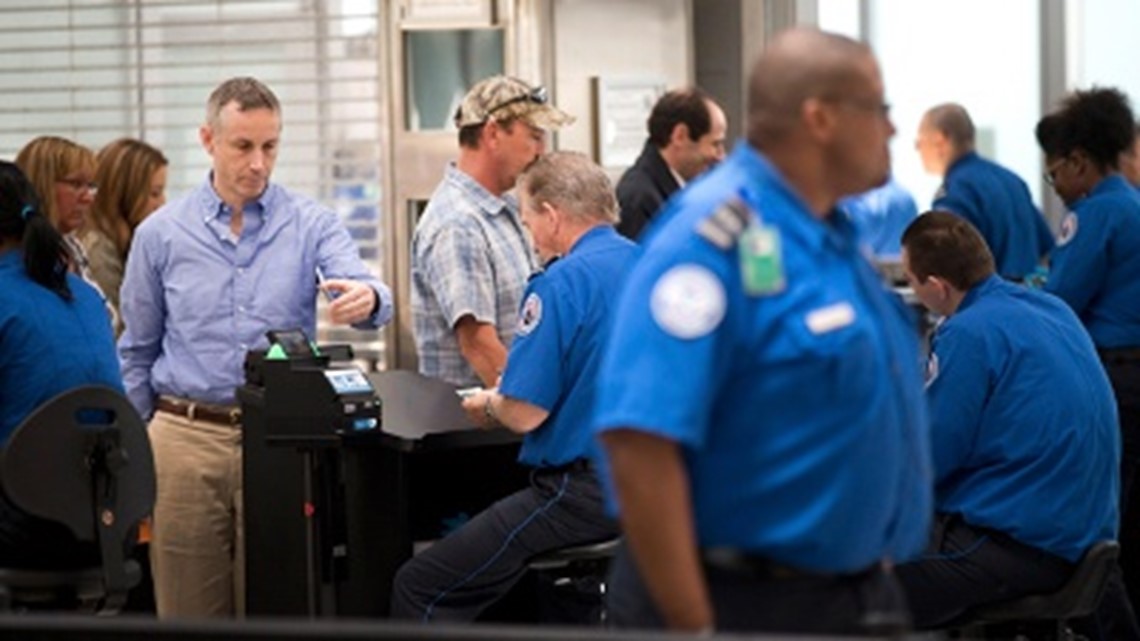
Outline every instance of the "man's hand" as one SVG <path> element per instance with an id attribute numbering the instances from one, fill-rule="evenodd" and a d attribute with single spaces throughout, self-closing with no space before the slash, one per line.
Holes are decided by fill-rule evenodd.
<path id="1" fill-rule="evenodd" d="M 369 285 L 357 281 L 337 279 L 330 279 L 323 282 L 320 287 L 331 300 L 329 307 L 330 318 L 334 323 L 348 325 L 359 323 L 369 318 L 377 306 L 378 300 L 376 292 Z"/>

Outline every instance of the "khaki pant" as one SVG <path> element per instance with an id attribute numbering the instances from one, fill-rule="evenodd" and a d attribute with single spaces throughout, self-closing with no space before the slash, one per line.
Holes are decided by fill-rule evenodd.
<path id="1" fill-rule="evenodd" d="M 216 424 L 157 411 L 149 426 L 149 434 L 155 458 L 157 485 L 151 553 L 157 611 L 160 618 L 209 617 L 227 617 L 244 614 L 244 543 L 242 513 L 241 427 Z"/>

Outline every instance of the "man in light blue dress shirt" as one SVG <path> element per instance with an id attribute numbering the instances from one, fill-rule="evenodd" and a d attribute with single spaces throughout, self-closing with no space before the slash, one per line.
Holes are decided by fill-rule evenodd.
<path id="1" fill-rule="evenodd" d="M 316 202 L 269 182 L 280 142 L 281 108 L 272 90 L 253 78 L 232 78 L 211 93 L 199 139 L 212 158 L 212 172 L 203 184 L 157 211 L 138 228 L 128 259 L 122 291 L 122 314 L 126 328 L 118 345 L 126 390 L 137 410 L 150 420 L 149 431 L 156 462 L 158 489 L 151 551 L 159 617 L 228 616 L 242 612 L 244 594 L 242 525 L 241 418 L 235 402 L 235 388 L 243 383 L 243 361 L 247 350 L 266 347 L 266 330 L 298 327 L 315 336 L 315 300 L 320 288 L 333 300 L 328 308 L 332 322 L 366 329 L 378 327 L 392 318 L 391 292 L 364 266 L 354 242 L 335 213 Z"/>

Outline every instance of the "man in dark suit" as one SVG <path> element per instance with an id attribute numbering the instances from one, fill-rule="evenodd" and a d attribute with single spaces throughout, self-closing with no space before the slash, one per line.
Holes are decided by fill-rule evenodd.
<path id="1" fill-rule="evenodd" d="M 622 235 L 635 240 L 669 197 L 682 186 L 724 158 L 727 124 L 724 112 L 711 97 L 698 87 L 670 91 L 662 96 L 655 105 L 648 120 L 649 137 L 639 158 L 624 174 L 616 187 L 620 208 L 620 220 L 616 228 Z"/>

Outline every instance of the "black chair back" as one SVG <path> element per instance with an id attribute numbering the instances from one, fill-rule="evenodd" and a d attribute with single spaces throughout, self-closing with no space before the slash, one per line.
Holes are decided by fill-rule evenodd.
<path id="1" fill-rule="evenodd" d="M 103 577 L 104 601 L 99 610 L 113 611 L 122 606 L 129 588 L 124 549 L 138 522 L 151 513 L 156 496 L 154 463 L 145 424 L 126 397 L 110 387 L 90 385 L 64 392 L 40 406 L 16 428 L 0 456 L 0 481 L 10 502 L 32 516 L 65 524 L 79 541 L 96 543 L 100 551 Z"/>

